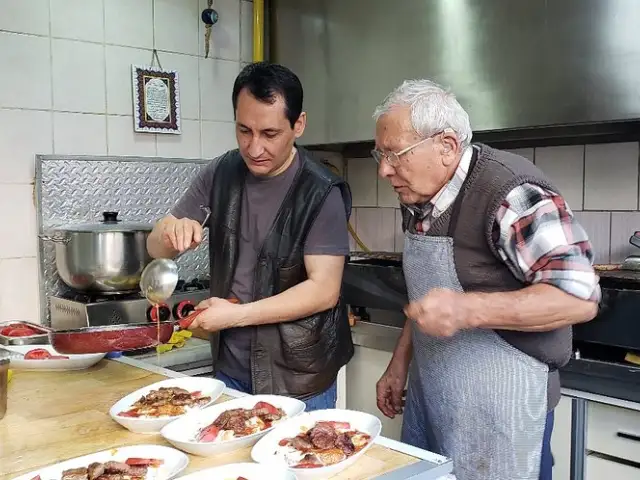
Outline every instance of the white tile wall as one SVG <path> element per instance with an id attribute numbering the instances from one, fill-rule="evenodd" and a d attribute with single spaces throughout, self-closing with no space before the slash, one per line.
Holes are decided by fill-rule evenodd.
<path id="1" fill-rule="evenodd" d="M 640 230 L 640 210 L 638 202 L 639 166 L 639 145 L 635 142 L 591 145 L 563 146 L 518 149 L 511 151 L 532 160 L 557 185 L 594 245 L 595 262 L 600 263 L 619 263 L 637 248 L 630 246 L 628 240 L 633 231 Z M 385 246 L 400 252 L 402 248 L 401 220 L 397 200 L 386 181 L 377 177 L 372 159 L 348 159 L 346 163 L 347 177 L 353 193 L 354 206 L 368 208 L 357 208 L 357 220 L 354 224 L 359 235 L 370 240 L 372 245 L 365 243 L 370 248 Z M 384 235 L 385 241 L 373 236 L 371 232 L 385 234 L 380 225 L 394 229 L 393 242 Z M 390 224 L 384 220 L 390 207 L 395 207 L 395 222 Z"/>
<path id="2" fill-rule="evenodd" d="M 50 4 L 51 10 L 51 35 L 54 37 L 77 40 L 82 40 L 102 43 L 104 40 L 104 9 L 102 0 L 51 0 Z"/>
<path id="3" fill-rule="evenodd" d="M 52 45 L 53 109 L 59 111 L 64 111 L 90 113 L 105 113 L 106 94 L 104 45 L 70 40 L 54 39 Z"/>
<path id="4" fill-rule="evenodd" d="M 638 165 L 639 159 L 638 142 L 628 143 L 587 145 L 585 151 L 585 195 L 584 208 L 588 210 L 627 210 L 632 211 L 638 209 Z"/>
<path id="5" fill-rule="evenodd" d="M 347 180 L 351 187 L 354 207 L 371 207 L 382 206 L 378 204 L 378 191 L 377 163 L 372 159 L 369 158 L 365 159 L 359 159 L 347 160 Z"/>
<path id="6" fill-rule="evenodd" d="M 564 146 L 540 148 L 536 149 L 535 156 L 535 163 L 549 178 L 560 191 L 568 204 L 572 210 L 582 210 L 583 206 L 583 197 L 584 187 L 583 183 L 584 167 L 584 155 L 585 149 L 583 145 L 576 146 Z"/>
<path id="7" fill-rule="evenodd" d="M 50 0 L 29 0 L 29 8 L 25 8 L 25 0 L 0 0 L 0 30 L 41 35 L 49 35 L 50 16 L 49 18 Z"/>
<path id="8" fill-rule="evenodd" d="M 213 157 L 236 146 L 230 94 L 233 83 L 243 61 L 250 61 L 252 44 L 251 3 L 244 0 L 213 0 L 220 19 L 213 30 L 210 58 L 204 61 L 203 25 L 199 14 L 206 6 L 207 0 L 155 0 L 155 36 L 151 0 L 0 0 L 0 175 L 0 204 L 8 211 L 10 231 L 0 231 L 0 322 L 14 317 L 39 322 L 38 276 L 35 208 L 33 203 L 34 159 L 36 154 L 85 154 L 135 156 L 167 156 L 179 158 Z M 151 63 L 154 38 L 162 66 L 179 72 L 183 130 L 181 135 L 138 134 L 133 131 L 131 77 L 131 64 L 147 65 Z"/>

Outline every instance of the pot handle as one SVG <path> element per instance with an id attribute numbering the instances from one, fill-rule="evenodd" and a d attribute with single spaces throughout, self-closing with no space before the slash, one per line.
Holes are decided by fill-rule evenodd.
<path id="1" fill-rule="evenodd" d="M 46 235 L 38 235 L 39 238 L 44 241 L 49 242 L 65 244 L 65 245 L 69 243 L 70 239 L 70 237 L 59 235 L 50 236 Z"/>

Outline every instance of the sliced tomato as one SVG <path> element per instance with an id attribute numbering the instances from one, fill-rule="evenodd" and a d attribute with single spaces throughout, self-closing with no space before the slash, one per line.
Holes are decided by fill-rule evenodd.
<path id="1" fill-rule="evenodd" d="M 197 398 L 201 396 L 202 394 L 202 392 L 200 391 L 194 391 L 196 392 L 192 392 L 191 395 L 192 397 Z"/>
<path id="2" fill-rule="evenodd" d="M 0 332 L 3 336 L 18 337 L 22 337 L 35 335 L 38 333 L 31 328 L 26 326 L 9 326 L 3 328 Z"/>
<path id="3" fill-rule="evenodd" d="M 129 458 L 124 462 L 128 465 L 133 466 L 141 466 L 158 467 L 162 465 L 164 461 L 160 459 L 138 458 Z"/>
<path id="4" fill-rule="evenodd" d="M 129 411 L 124 411 L 119 413 L 118 415 L 121 416 L 126 417 L 130 417 L 135 418 L 140 416 L 137 412 L 136 410 L 131 410 Z"/>
<path id="5" fill-rule="evenodd" d="M 290 444 L 290 439 L 286 438 L 279 440 L 278 444 L 280 447 L 284 447 Z"/>
<path id="6" fill-rule="evenodd" d="M 27 360 L 39 360 L 48 359 L 52 356 L 51 355 L 46 349 L 34 349 L 27 352 L 24 357 Z"/>
<path id="7" fill-rule="evenodd" d="M 214 425 L 210 425 L 201 431 L 198 438 L 200 442 L 214 442 L 217 437 L 220 431 L 220 429 Z"/>
<path id="8" fill-rule="evenodd" d="M 30 480 L 41 480 L 41 479 L 40 475 L 37 475 Z"/>
<path id="9" fill-rule="evenodd" d="M 0 335 L 6 336 L 10 336 L 9 334 L 12 330 L 13 328 L 10 326 L 8 326 L 1 329 L 0 330 Z"/>
<path id="10" fill-rule="evenodd" d="M 255 404 L 254 408 L 257 409 L 265 409 L 267 410 L 269 414 L 278 414 L 278 409 L 274 406 L 269 403 L 261 401 L 260 401 Z"/>
<path id="11" fill-rule="evenodd" d="M 47 358 L 51 360 L 57 359 L 55 360 L 69 359 L 69 357 L 68 356 L 58 355 L 51 355 L 51 356 Z"/>

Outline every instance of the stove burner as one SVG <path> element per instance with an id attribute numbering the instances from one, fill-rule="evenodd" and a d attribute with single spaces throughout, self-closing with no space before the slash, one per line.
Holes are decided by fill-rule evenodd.
<path id="1" fill-rule="evenodd" d="M 203 290 L 208 290 L 210 286 L 210 279 L 194 279 L 186 283 L 184 280 L 179 280 L 175 290 L 177 292 L 185 292 Z"/>
<path id="2" fill-rule="evenodd" d="M 112 294 L 87 293 L 70 290 L 62 294 L 60 297 L 82 303 L 89 304 L 114 301 L 143 299 L 144 297 L 140 291 L 137 291 L 126 294 Z M 174 293 L 184 293 L 204 290 L 208 290 L 210 285 L 209 279 L 200 279 L 196 278 L 189 281 L 179 280 Z"/>

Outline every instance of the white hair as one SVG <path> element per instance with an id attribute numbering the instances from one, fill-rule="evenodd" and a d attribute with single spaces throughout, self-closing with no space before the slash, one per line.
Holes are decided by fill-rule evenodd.
<path id="1" fill-rule="evenodd" d="M 471 144 L 472 132 L 469 117 L 467 113 L 458 102 L 454 94 L 446 90 L 441 86 L 429 80 L 420 79 L 418 80 L 407 80 L 393 90 L 375 110 L 373 116 L 376 121 L 394 107 L 409 106 L 410 110 L 412 127 L 418 135 L 425 138 L 448 129 L 454 130 L 463 148 Z"/>

